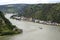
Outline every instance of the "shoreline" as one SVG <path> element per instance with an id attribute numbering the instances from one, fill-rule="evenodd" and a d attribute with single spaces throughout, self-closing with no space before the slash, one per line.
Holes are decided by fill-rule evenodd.
<path id="1" fill-rule="evenodd" d="M 40 24 L 51 25 L 56 26 L 60 26 L 60 24 L 55 22 L 47 21 L 43 21 L 36 19 L 32 20 L 34 19 L 29 19 L 28 17 L 28 19 L 25 17 L 20 18 L 22 17 L 11 17 L 9 18 L 15 19 L 21 21 L 21 20 L 25 21 L 32 22 Z"/>

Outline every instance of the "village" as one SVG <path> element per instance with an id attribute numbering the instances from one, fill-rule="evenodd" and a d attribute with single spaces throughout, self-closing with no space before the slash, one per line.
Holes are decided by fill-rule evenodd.
<path id="1" fill-rule="evenodd" d="M 22 17 L 20 17 L 16 15 L 13 15 L 9 18 L 15 19 L 21 21 L 21 20 L 26 21 L 32 22 L 36 23 L 49 25 L 60 26 L 60 24 L 55 22 L 47 21 L 40 20 L 29 17 L 20 16 Z"/>

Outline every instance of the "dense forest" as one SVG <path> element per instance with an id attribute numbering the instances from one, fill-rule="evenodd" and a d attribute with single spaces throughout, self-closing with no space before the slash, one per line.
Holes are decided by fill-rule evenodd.
<path id="1" fill-rule="evenodd" d="M 5 17 L 3 13 L 3 12 L 0 11 L 0 35 L 8 35 L 20 33 L 23 31 L 19 29 L 15 26 L 13 25 L 11 24 L 13 23 L 9 23 L 11 22 L 7 19 Z"/>
<path id="2" fill-rule="evenodd" d="M 32 4 L 28 6 L 25 8 L 23 16 L 27 17 L 31 17 L 37 19 L 45 21 L 48 21 L 60 23 L 60 3 L 55 3 L 57 4 Z"/>

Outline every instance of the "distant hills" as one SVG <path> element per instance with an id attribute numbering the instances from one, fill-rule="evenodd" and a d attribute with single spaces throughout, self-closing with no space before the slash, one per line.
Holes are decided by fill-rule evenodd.
<path id="1" fill-rule="evenodd" d="M 4 13 L 8 12 L 6 13 L 23 13 L 24 8 L 28 5 L 22 4 L 10 4 L 8 5 L 0 5 L 0 11 L 3 11 Z"/>

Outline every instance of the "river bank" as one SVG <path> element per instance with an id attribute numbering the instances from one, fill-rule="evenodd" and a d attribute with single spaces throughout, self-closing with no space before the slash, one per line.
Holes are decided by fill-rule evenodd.
<path id="1" fill-rule="evenodd" d="M 60 26 L 60 23 L 53 22 L 49 21 L 45 21 L 32 18 L 22 17 L 24 16 L 20 17 L 16 16 L 17 15 L 13 15 L 9 18 L 15 19 L 21 21 L 21 20 L 26 21 L 32 22 L 36 23 L 49 25 Z"/>

